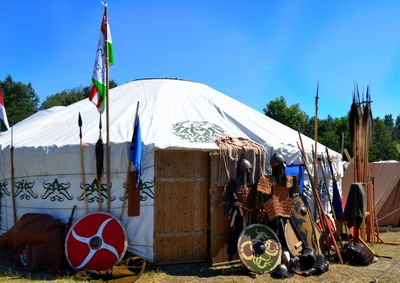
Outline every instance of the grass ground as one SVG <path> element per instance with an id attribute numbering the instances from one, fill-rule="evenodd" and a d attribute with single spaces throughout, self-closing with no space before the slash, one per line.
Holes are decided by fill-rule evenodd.
<path id="1" fill-rule="evenodd" d="M 334 264 L 330 264 L 329 271 L 319 276 L 304 277 L 296 275 L 283 281 L 288 283 L 318 282 L 389 282 L 400 282 L 400 245 L 374 244 L 368 245 L 378 254 L 394 257 L 392 259 L 378 258 L 378 261 L 366 267 Z M 210 267 L 208 264 L 181 264 L 181 265 L 159 266 L 161 267 L 149 266 L 137 282 L 172 282 L 176 283 L 181 282 L 256 282 L 275 281 L 280 280 L 271 278 L 269 274 L 259 275 L 254 279 L 250 278 L 241 268 L 233 268 L 229 266 Z M 55 275 L 43 273 L 27 273 L 15 268 L 10 268 L 4 265 L 0 265 L 0 282 L 55 282 L 59 283 L 86 282 L 76 280 L 73 272 L 69 271 Z M 383 241 L 400 243 L 400 232 L 386 232 L 380 234 Z M 0 259 L 4 258 L 4 252 L 0 254 Z"/>
<path id="2" fill-rule="evenodd" d="M 355 266 L 335 264 L 330 264 L 329 271 L 319 276 L 304 277 L 296 275 L 283 281 L 288 283 L 319 282 L 317 283 L 329 282 L 400 282 L 400 245 L 376 244 L 369 244 L 372 250 L 377 254 L 394 257 L 392 259 L 382 258 L 378 258 L 378 261 L 368 266 Z M 189 264 L 180 266 L 172 265 L 149 269 L 142 275 L 138 282 L 210 282 L 255 282 L 278 281 L 281 280 L 271 278 L 269 274 L 259 275 L 254 279 L 249 277 L 242 269 L 237 268 L 233 269 L 228 266 L 216 267 L 211 267 L 205 264 Z M 400 243 L 400 232 L 386 232 L 380 234 L 383 241 Z"/>

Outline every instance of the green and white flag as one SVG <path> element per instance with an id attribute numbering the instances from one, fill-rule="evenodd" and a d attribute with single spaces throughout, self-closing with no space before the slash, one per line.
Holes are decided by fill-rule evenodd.
<path id="1" fill-rule="evenodd" d="M 107 86 L 106 77 L 106 43 L 108 48 L 108 57 L 109 65 L 112 65 L 114 62 L 114 57 L 112 45 L 112 40 L 106 11 L 107 7 L 107 4 L 105 4 L 105 10 L 102 21 L 101 27 L 101 31 L 100 36 L 98 42 L 93 73 L 92 78 L 92 86 L 89 95 L 89 100 L 95 104 L 99 112 L 101 113 L 104 111 L 106 100 L 106 84 Z"/>
<path id="2" fill-rule="evenodd" d="M 4 104 L 3 95 L 1 88 L 0 89 L 0 132 L 3 132 L 8 130 L 9 128 L 8 120 L 7 117 Z"/>

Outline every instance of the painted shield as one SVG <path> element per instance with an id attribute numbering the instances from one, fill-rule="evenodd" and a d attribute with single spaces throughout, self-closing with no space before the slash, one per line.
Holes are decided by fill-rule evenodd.
<path id="1" fill-rule="evenodd" d="M 299 256 L 301 253 L 304 247 L 304 243 L 302 241 L 300 237 L 296 232 L 290 221 L 287 221 L 284 227 L 284 230 L 286 245 L 292 256 Z"/>
<path id="2" fill-rule="evenodd" d="M 253 272 L 261 274 L 272 271 L 281 261 L 282 250 L 281 245 L 277 236 L 270 228 L 265 225 L 259 224 L 252 224 L 245 228 L 241 233 L 238 240 L 238 254 L 245 268 Z"/>
<path id="3" fill-rule="evenodd" d="M 312 219 L 310 209 L 306 201 L 305 201 L 301 195 L 297 195 L 292 198 L 293 208 L 294 208 L 291 212 L 290 220 L 295 227 L 293 228 L 299 238 L 303 242 L 305 247 L 313 248 L 317 254 L 322 254 L 316 236 L 316 232 L 314 228 L 314 222 Z"/>
<path id="4" fill-rule="evenodd" d="M 81 218 L 72 226 L 67 235 L 65 243 L 65 247 L 66 257 L 71 267 L 78 271 L 85 270 L 105 270 L 109 269 L 115 265 L 121 260 L 125 253 L 127 248 L 127 239 L 125 231 L 120 221 L 110 214 L 103 212 L 96 212 L 87 215 Z"/>

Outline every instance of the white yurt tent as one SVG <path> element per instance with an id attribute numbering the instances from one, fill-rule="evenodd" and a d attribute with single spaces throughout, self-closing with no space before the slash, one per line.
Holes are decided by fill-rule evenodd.
<path id="1" fill-rule="evenodd" d="M 145 79 L 132 82 L 110 89 L 111 190 L 111 213 L 120 216 L 128 166 L 129 145 L 132 137 L 137 101 L 141 102 L 139 113 L 143 146 L 140 206 L 140 216 L 132 217 L 124 216 L 122 220 L 128 235 L 128 250 L 149 260 L 160 262 L 171 262 L 204 260 L 209 254 L 207 235 L 210 211 L 208 196 L 199 201 L 189 202 L 202 194 L 209 194 L 210 183 L 213 167 L 210 163 L 210 152 L 219 151 L 214 138 L 221 136 L 244 137 L 259 143 L 266 148 L 267 155 L 266 160 L 276 151 L 282 153 L 288 164 L 303 164 L 296 142 L 300 139 L 296 131 L 269 118 L 257 111 L 201 83 L 172 79 Z M 78 112 L 82 115 L 83 127 L 85 178 L 90 212 L 97 211 L 95 144 L 99 135 L 99 115 L 94 105 L 86 99 L 65 107 L 56 107 L 41 111 L 13 126 L 15 200 L 18 218 L 28 212 L 48 213 L 66 223 L 74 205 L 78 205 L 74 219 L 84 216 L 85 212 L 82 194 Z M 4 233 L 14 224 L 11 191 L 11 169 L 10 154 L 11 130 L 0 135 L 1 228 Z M 341 155 L 330 150 L 337 173 L 341 174 Z M 314 141 L 303 136 L 304 145 L 309 156 Z M 102 115 L 103 137 L 105 141 L 105 115 Z M 192 173 L 178 175 L 184 168 Z M 200 220 L 196 219 L 197 214 L 207 214 Z M 319 151 L 326 149 L 319 143 Z M 186 220 L 188 228 L 181 227 Z M 103 210 L 107 207 L 103 201 Z"/>

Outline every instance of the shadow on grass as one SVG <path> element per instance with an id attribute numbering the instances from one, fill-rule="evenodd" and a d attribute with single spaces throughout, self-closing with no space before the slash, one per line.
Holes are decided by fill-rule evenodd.
<path id="1" fill-rule="evenodd" d="M 181 264 L 159 265 L 153 265 L 149 264 L 145 271 L 146 274 L 152 274 L 163 273 L 167 274 L 171 276 L 192 276 L 202 278 L 207 278 L 221 276 L 247 276 L 248 274 L 244 268 L 240 265 L 235 264 L 233 265 L 227 264 L 229 265 L 215 267 L 205 262 L 203 263 L 187 263 Z"/>
<path id="2" fill-rule="evenodd" d="M 33 273 L 23 270 L 22 266 L 10 266 L 7 261 L 7 258 L 10 254 L 10 252 L 6 250 L 0 249 L 0 278 L 3 280 L 20 280 L 24 279 L 37 281 L 35 280 L 49 281 L 62 279 L 71 280 L 75 279 L 75 271 L 70 268 L 65 261 L 61 269 L 57 274 L 53 274 L 42 272 L 37 272 Z"/>

